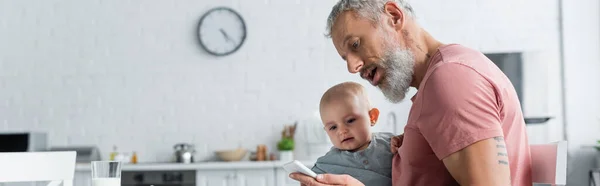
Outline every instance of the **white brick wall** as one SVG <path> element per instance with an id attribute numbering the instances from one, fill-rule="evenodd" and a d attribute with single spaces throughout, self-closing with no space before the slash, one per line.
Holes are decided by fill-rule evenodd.
<path id="1" fill-rule="evenodd" d="M 209 158 L 215 149 L 232 148 L 239 145 L 253 149 L 260 143 L 267 144 L 272 150 L 283 125 L 314 114 L 321 93 L 328 87 L 341 81 L 354 80 L 367 86 L 373 99 L 384 115 L 392 111 L 398 115 L 399 132 L 403 126 L 410 102 L 394 105 L 387 103 L 379 91 L 354 75 L 347 73 L 344 63 L 337 54 L 329 40 L 323 37 L 325 20 L 334 1 L 311 0 L 297 1 L 224 1 L 215 0 L 193 1 L 120 1 L 90 0 L 86 1 L 66 0 L 0 0 L 0 115 L 0 131 L 36 130 L 49 131 L 52 145 L 98 145 L 105 156 L 114 144 L 124 151 L 137 151 L 141 161 L 167 160 L 172 151 L 171 146 L 178 142 L 191 142 L 198 146 L 200 159 Z M 556 65 L 557 33 L 557 2 L 543 0 L 477 1 L 473 0 L 453 1 L 438 0 L 420 1 L 412 0 L 415 10 L 426 29 L 444 42 L 461 43 L 487 52 L 528 50 L 545 54 L 549 66 Z M 219 5 L 231 6 L 243 15 L 248 27 L 248 38 L 243 47 L 235 54 L 221 58 L 209 56 L 197 44 L 194 32 L 200 16 L 209 9 Z M 527 103 L 550 108 L 547 102 Z M 543 78 L 557 77 L 542 70 Z M 381 125 L 375 130 L 389 130 L 390 127 Z M 554 100 L 553 95 L 548 95 L 547 100 Z M 545 94 L 546 90 L 536 90 Z"/>

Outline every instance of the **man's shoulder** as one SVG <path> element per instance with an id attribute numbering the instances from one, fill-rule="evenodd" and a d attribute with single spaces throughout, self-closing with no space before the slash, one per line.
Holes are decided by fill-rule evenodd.
<path id="1" fill-rule="evenodd" d="M 457 44 L 450 44 L 439 47 L 439 55 L 434 57 L 433 61 L 428 71 L 432 72 L 439 71 L 448 70 L 454 68 L 467 67 L 476 72 L 484 74 L 487 74 L 499 69 L 490 67 L 497 67 L 485 54 L 479 51 L 469 47 Z"/>
<path id="2" fill-rule="evenodd" d="M 466 59 L 474 59 L 485 58 L 485 55 L 481 52 L 472 48 L 463 45 L 457 44 L 449 44 L 441 46 L 437 49 L 439 50 L 440 60 L 444 62 L 450 62 L 463 61 Z"/>
<path id="3" fill-rule="evenodd" d="M 439 52 L 434 55 L 431 60 L 425 76 L 421 84 L 428 84 L 425 82 L 436 81 L 449 81 L 449 77 L 450 77 L 457 82 L 464 82 L 490 81 L 494 82 L 500 80 L 504 81 L 504 79 L 497 79 L 503 74 L 498 67 L 487 57 L 481 52 L 468 47 L 457 44 L 443 45 L 439 48 Z M 446 86 L 444 83 L 436 85 Z M 492 83 L 493 87 L 497 83 Z"/>

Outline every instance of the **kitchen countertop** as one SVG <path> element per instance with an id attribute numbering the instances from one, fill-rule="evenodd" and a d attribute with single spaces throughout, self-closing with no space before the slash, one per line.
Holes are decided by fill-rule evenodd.
<path id="1" fill-rule="evenodd" d="M 126 163 L 122 165 L 122 171 L 141 171 L 164 170 L 204 170 L 227 169 L 261 169 L 282 167 L 282 166 L 289 161 L 248 161 L 228 162 L 213 161 L 209 162 L 199 162 L 187 164 L 178 163 L 160 162 L 141 162 L 136 164 Z M 77 163 L 75 169 L 77 171 L 90 171 L 91 169 L 89 163 Z M 304 161 L 298 160 L 310 168 L 314 163 L 314 161 Z"/>

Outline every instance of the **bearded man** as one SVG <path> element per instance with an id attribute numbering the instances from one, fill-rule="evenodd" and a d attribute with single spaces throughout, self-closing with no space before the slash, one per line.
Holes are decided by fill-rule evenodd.
<path id="1" fill-rule="evenodd" d="M 490 186 L 523 185 L 531 185 L 531 165 L 530 150 L 520 103 L 514 88 L 510 81 L 500 69 L 480 52 L 458 44 L 445 44 L 437 40 L 417 23 L 413 9 L 405 0 L 340 0 L 332 9 L 327 22 L 327 30 L 338 53 L 347 63 L 349 73 L 356 73 L 381 90 L 388 100 L 395 103 L 403 100 L 409 87 L 415 87 L 418 91 L 411 99 L 412 105 L 407 124 L 402 135 L 394 139 L 392 146 L 394 154 L 392 179 L 395 186 L 482 185 Z M 302 174 L 293 173 L 289 176 L 308 186 L 327 185 L 364 185 L 348 175 L 321 174 L 315 179 Z"/>

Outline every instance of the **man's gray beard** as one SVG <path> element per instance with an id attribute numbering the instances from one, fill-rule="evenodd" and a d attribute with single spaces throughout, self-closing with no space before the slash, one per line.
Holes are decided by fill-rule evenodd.
<path id="1" fill-rule="evenodd" d="M 378 86 L 384 95 L 390 102 L 394 103 L 398 103 L 404 99 L 412 81 L 414 62 L 414 56 L 412 52 L 408 49 L 403 50 L 396 46 L 390 46 L 384 54 L 383 60 L 381 64 L 384 65 L 385 72 L 383 81 Z"/>

